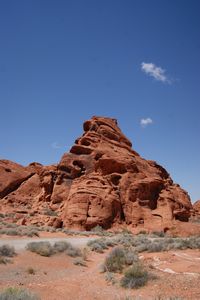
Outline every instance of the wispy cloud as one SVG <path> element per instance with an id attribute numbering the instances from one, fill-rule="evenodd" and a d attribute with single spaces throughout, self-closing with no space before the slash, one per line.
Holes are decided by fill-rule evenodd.
<path id="1" fill-rule="evenodd" d="M 52 148 L 55 149 L 61 149 L 62 148 L 61 144 L 60 146 L 58 142 L 53 142 L 51 145 Z"/>
<path id="2" fill-rule="evenodd" d="M 144 128 L 149 125 L 153 123 L 153 120 L 152 119 L 148 117 L 149 118 L 144 119 L 143 117 L 140 121 L 140 125 Z"/>
<path id="3" fill-rule="evenodd" d="M 159 67 L 152 63 L 148 63 L 142 62 L 141 65 L 141 70 L 158 81 L 160 81 L 164 83 L 171 83 L 171 80 L 167 77 L 165 73 L 166 71 L 160 67 Z"/>

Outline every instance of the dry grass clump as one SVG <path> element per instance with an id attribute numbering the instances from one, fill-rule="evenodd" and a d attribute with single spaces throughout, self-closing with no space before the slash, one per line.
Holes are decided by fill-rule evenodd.
<path id="1" fill-rule="evenodd" d="M 9 287 L 0 292 L 0 300 L 40 300 L 40 299 L 37 295 L 32 293 L 26 289 L 24 289 L 13 287 Z"/>
<path id="2" fill-rule="evenodd" d="M 148 273 L 140 263 L 136 263 L 134 264 L 124 272 L 124 276 L 121 279 L 120 283 L 122 287 L 131 289 L 136 288 L 142 287 L 143 286 L 147 283 L 148 279 Z"/>

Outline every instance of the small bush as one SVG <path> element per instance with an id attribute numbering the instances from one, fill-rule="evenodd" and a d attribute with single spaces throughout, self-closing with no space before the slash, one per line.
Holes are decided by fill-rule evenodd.
<path id="1" fill-rule="evenodd" d="M 73 261 L 74 266 L 75 265 L 82 266 L 87 267 L 87 266 L 86 262 L 81 258 L 79 257 L 77 258 Z"/>
<path id="2" fill-rule="evenodd" d="M 13 262 L 11 260 L 6 258 L 7 257 L 0 256 L 0 264 L 5 264 Z"/>
<path id="3" fill-rule="evenodd" d="M 35 269 L 31 267 L 28 267 L 30 268 L 26 268 L 28 269 L 26 270 L 28 274 L 33 275 L 37 274 L 36 273 Z"/>
<path id="4" fill-rule="evenodd" d="M 66 254 L 69 256 L 74 257 L 81 256 L 81 250 L 78 248 L 71 245 L 66 251 Z"/>
<path id="5" fill-rule="evenodd" d="M 122 287 L 126 288 L 130 288 L 130 289 L 134 288 L 138 288 L 145 285 L 147 283 L 148 279 L 148 273 L 143 267 L 141 264 L 137 263 L 138 264 L 135 264 L 125 271 L 124 276 L 121 280 L 120 283 Z"/>
<path id="6" fill-rule="evenodd" d="M 49 208 L 46 208 L 43 210 L 43 214 L 49 216 L 57 216 L 57 212 L 56 212 Z"/>
<path id="7" fill-rule="evenodd" d="M 112 282 L 110 283 L 115 284 L 117 282 L 113 273 L 109 272 L 106 272 L 105 276 L 105 280 L 108 282 Z"/>
<path id="8" fill-rule="evenodd" d="M 5 245 L 0 246 L 0 256 L 12 257 L 16 255 L 14 247 L 10 246 L 5 244 Z"/>
<path id="9" fill-rule="evenodd" d="M 103 253 L 105 249 L 108 249 L 108 247 L 105 241 L 106 240 L 102 238 L 100 239 L 92 240 L 87 243 L 87 245 L 91 250 L 96 252 L 99 253 Z"/>
<path id="10" fill-rule="evenodd" d="M 23 289 L 12 287 L 8 287 L 10 288 L 7 288 L 1 292 L 0 293 L 0 300 L 39 300 L 40 298 L 36 295 L 25 289 Z"/>
<path id="11" fill-rule="evenodd" d="M 119 247 L 115 247 L 109 254 L 106 258 L 105 261 L 105 267 L 107 271 L 112 272 L 121 272 L 125 264 L 125 253 L 123 249 L 124 248 Z"/>
<path id="12" fill-rule="evenodd" d="M 69 242 L 63 241 L 58 241 L 57 243 L 56 241 L 53 247 L 53 249 L 55 253 L 59 253 L 63 252 L 72 246 L 71 245 Z"/>
<path id="13" fill-rule="evenodd" d="M 139 259 L 138 254 L 133 251 L 129 250 L 128 249 L 125 253 L 125 262 L 127 265 L 131 265 L 135 262 L 138 262 Z"/>
<path id="14" fill-rule="evenodd" d="M 153 236 L 160 237 L 165 237 L 165 235 L 164 231 L 153 231 L 152 234 Z"/>
<path id="15" fill-rule="evenodd" d="M 28 251 L 34 252 L 42 256 L 46 256 L 47 257 L 51 256 L 54 252 L 54 250 L 50 243 L 45 241 L 40 241 L 42 242 L 32 242 L 28 243 L 26 247 Z"/>
<path id="16" fill-rule="evenodd" d="M 5 228 L 0 230 L 0 234 L 3 234 L 11 236 L 21 236 L 21 231 L 17 228 Z"/>

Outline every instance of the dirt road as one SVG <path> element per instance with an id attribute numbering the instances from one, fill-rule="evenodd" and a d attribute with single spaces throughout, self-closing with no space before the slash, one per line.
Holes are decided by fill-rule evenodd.
<path id="1" fill-rule="evenodd" d="M 24 250 L 27 244 L 31 242 L 47 241 L 51 243 L 52 244 L 58 241 L 65 241 L 70 242 L 73 246 L 77 246 L 82 247 L 86 245 L 89 240 L 92 240 L 96 238 L 86 237 L 76 237 L 72 238 L 54 237 L 51 238 L 20 238 L 12 239 L 0 238 L 0 246 L 6 244 L 14 247 L 16 251 L 20 251 Z"/>

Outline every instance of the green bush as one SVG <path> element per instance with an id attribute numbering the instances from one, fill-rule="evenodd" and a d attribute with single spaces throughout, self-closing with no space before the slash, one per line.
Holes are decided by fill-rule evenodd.
<path id="1" fill-rule="evenodd" d="M 22 289 L 14 287 L 10 287 L 8 288 L 7 288 L 1 292 L 0 293 L 0 300 L 39 300 L 40 298 L 36 295 L 25 289 Z"/>
<path id="2" fill-rule="evenodd" d="M 148 279 L 148 273 L 141 264 L 137 263 L 133 265 L 130 268 L 125 271 L 124 275 L 121 280 L 120 283 L 122 287 L 131 289 L 134 288 L 138 288 L 145 285 L 147 283 Z"/>

